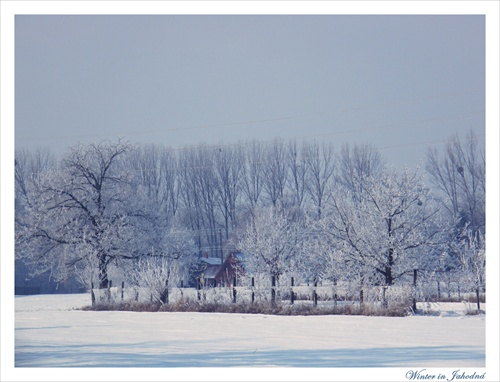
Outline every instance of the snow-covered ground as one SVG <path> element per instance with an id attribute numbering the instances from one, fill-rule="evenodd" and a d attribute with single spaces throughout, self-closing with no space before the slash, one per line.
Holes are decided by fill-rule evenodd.
<path id="1" fill-rule="evenodd" d="M 439 313 L 432 316 L 388 317 L 344 316 L 283 316 L 209 313 L 194 313 L 98 312 L 77 310 L 83 306 L 91 304 L 89 294 L 75 295 L 53 295 L 19 296 L 15 298 L 15 368 L 96 367 L 116 367 L 151 368 L 156 367 L 179 368 L 187 372 L 205 367 L 201 379 L 208 380 L 214 368 L 241 367 L 253 369 L 247 374 L 241 375 L 241 369 L 232 369 L 232 380 L 252 375 L 254 368 L 281 367 L 299 367 L 286 380 L 291 380 L 302 375 L 314 375 L 316 368 L 332 368 L 395 368 L 401 380 L 407 379 L 406 373 L 412 370 L 440 368 L 449 372 L 459 369 L 483 373 L 485 365 L 485 315 L 467 316 L 465 304 L 459 303 L 434 304 L 431 308 Z M 174 368 L 156 375 L 162 379 L 181 378 Z M 126 380 L 135 374 L 131 371 L 123 375 L 112 373 L 118 380 Z M 325 379 L 336 379 L 337 374 L 326 371 Z M 387 372 L 380 376 L 380 380 L 391 380 Z M 368 380 L 379 380 L 372 373 Z M 57 373 L 51 373 L 53 380 L 57 380 Z M 220 375 L 214 380 L 225 380 Z"/>

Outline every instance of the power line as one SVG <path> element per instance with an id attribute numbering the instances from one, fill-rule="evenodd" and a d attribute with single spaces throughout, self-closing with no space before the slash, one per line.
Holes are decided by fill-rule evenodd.
<path id="1" fill-rule="evenodd" d="M 272 144 L 276 139 L 280 139 L 284 141 L 304 140 L 308 139 L 339 135 L 344 135 L 367 132 L 374 131 L 411 129 L 426 124 L 451 120 L 456 119 L 466 119 L 484 115 L 484 111 L 476 111 L 468 114 L 457 114 L 413 121 L 409 122 L 397 123 L 388 124 L 370 127 L 354 129 L 347 129 L 338 131 L 334 131 L 318 134 L 311 134 L 296 136 L 285 138 L 276 137 L 268 140 L 264 140 L 256 141 L 265 144 Z M 216 149 L 228 147 L 242 147 L 252 145 L 255 140 L 246 140 L 233 143 L 207 144 L 195 144 L 177 148 L 169 148 L 173 151 L 188 151 L 202 147 L 205 149 Z M 398 146 L 391 146 L 392 149 Z M 401 147 L 405 147 L 406 145 L 401 145 Z M 441 141 L 447 141 L 447 139 Z"/>
<path id="2" fill-rule="evenodd" d="M 289 121 L 299 119 L 312 118 L 322 116 L 340 114 L 346 114 L 380 108 L 395 105 L 408 104 L 443 99 L 485 91 L 480 88 L 475 88 L 458 91 L 441 93 L 432 96 L 412 98 L 392 101 L 382 102 L 348 108 L 344 108 L 326 112 L 266 118 L 257 119 L 246 121 L 187 127 L 179 127 L 150 130 L 143 129 L 135 131 L 121 133 L 124 135 L 139 135 L 163 133 L 176 132 L 186 132 L 198 130 L 205 130 L 234 127 L 234 128 L 266 123 L 282 121 Z M 64 135 L 37 137 L 32 137 L 22 138 L 19 140 L 52 139 L 63 139 L 81 137 L 96 137 L 96 135 L 90 134 L 79 134 L 75 135 Z M 115 134 L 101 134 L 100 137 L 110 136 Z M 343 133 L 350 132 L 348 130 Z"/>
<path id="3" fill-rule="evenodd" d="M 369 110 L 394 105 L 407 104 L 440 99 L 444 99 L 456 96 L 479 92 L 482 89 L 471 89 L 462 91 L 442 93 L 431 97 L 423 97 L 394 101 L 385 102 L 339 109 L 327 112 L 305 114 L 299 115 L 266 118 L 240 122 L 215 124 L 211 125 L 164 129 L 162 132 L 174 132 L 196 130 L 233 127 L 237 127 L 271 122 L 284 121 L 322 116 L 329 115 L 350 113 Z M 139 134 L 148 133 L 142 130 L 141 131 L 130 133 L 128 134 Z"/>

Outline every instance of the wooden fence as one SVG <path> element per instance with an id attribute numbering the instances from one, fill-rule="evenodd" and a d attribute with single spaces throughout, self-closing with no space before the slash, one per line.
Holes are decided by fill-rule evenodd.
<path id="1" fill-rule="evenodd" d="M 369 287 L 365 286 L 354 292 L 355 288 L 344 283 L 335 284 L 322 284 L 312 283 L 308 285 L 295 285 L 293 276 L 286 284 L 277 285 L 276 280 L 273 276 L 269 282 L 259 286 L 253 277 L 247 285 L 239 285 L 235 279 L 230 286 L 205 287 L 199 282 L 196 288 L 190 287 L 174 287 L 169 290 L 167 303 L 176 303 L 180 301 L 194 301 L 225 304 L 238 303 L 268 303 L 272 304 L 285 303 L 292 305 L 297 303 L 302 304 L 306 303 L 315 306 L 319 304 L 372 303 L 380 304 L 386 307 L 393 303 L 407 302 L 411 300 L 416 301 L 416 289 L 410 286 L 401 286 L 385 287 L 379 286 Z M 124 282 L 115 287 L 111 281 L 108 289 L 91 289 L 92 304 L 100 303 L 141 302 L 160 302 L 159 292 L 133 286 L 126 287 Z"/>
<path id="2" fill-rule="evenodd" d="M 417 283 L 417 275 L 415 270 L 412 280 L 405 285 L 385 286 L 367 286 L 351 284 L 345 282 L 336 284 L 318 283 L 295 285 L 293 276 L 278 286 L 274 276 L 267 280 L 249 278 L 244 285 L 240 285 L 237 279 L 233 279 L 231 285 L 227 286 L 208 287 L 199 281 L 196 288 L 179 286 L 169 289 L 166 303 L 175 303 L 183 301 L 197 301 L 201 303 L 217 303 L 221 304 L 242 303 L 299 304 L 310 304 L 314 306 L 332 304 L 377 304 L 385 308 L 394 305 L 404 304 L 412 307 L 415 312 L 417 301 L 473 301 L 477 298 L 474 292 L 461 290 L 459 284 L 451 282 L 439 281 Z M 91 289 L 92 304 L 130 302 L 160 302 L 160 292 L 132 286 L 125 286 L 124 282 L 115 287 L 111 281 L 107 289 Z M 485 300 L 483 292 L 480 299 Z"/>

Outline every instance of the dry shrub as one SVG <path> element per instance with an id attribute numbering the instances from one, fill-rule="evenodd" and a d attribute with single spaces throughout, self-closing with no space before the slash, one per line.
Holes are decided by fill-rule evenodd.
<path id="1" fill-rule="evenodd" d="M 384 308 L 379 305 L 367 303 L 361 304 L 351 304 L 320 306 L 314 306 L 311 304 L 297 304 L 291 305 L 286 303 L 280 304 L 271 304 L 267 302 L 260 302 L 250 303 L 246 302 L 234 303 L 228 303 L 206 302 L 194 300 L 181 300 L 174 303 L 168 304 L 162 304 L 150 302 L 132 302 L 110 303 L 100 303 L 93 306 L 89 306 L 82 308 L 83 310 L 104 311 L 123 311 L 146 312 L 188 312 L 221 313 L 256 314 L 279 315 L 284 315 L 288 316 L 297 315 L 305 316 L 314 315 L 354 315 L 377 316 L 389 316 L 398 317 L 410 315 L 410 308 L 403 305 Z"/>
<path id="2" fill-rule="evenodd" d="M 82 308 L 82 310 L 87 311 L 123 311 L 146 312 L 156 312 L 160 309 L 160 304 L 156 303 L 148 302 L 112 302 L 108 303 L 98 303 L 92 306 L 87 306 Z"/>

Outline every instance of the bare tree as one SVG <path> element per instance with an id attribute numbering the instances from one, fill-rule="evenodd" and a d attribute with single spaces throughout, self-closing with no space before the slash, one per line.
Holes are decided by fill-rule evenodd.
<path id="1" fill-rule="evenodd" d="M 305 162 L 303 145 L 300 149 L 296 141 L 291 141 L 288 145 L 288 151 L 287 160 L 289 175 L 289 183 L 292 193 L 294 202 L 293 203 L 295 207 L 302 208 L 303 206 L 306 193 L 307 177 L 306 178 L 307 171 L 306 162 Z"/>
<path id="2" fill-rule="evenodd" d="M 219 196 L 220 198 L 218 179 L 215 172 L 215 149 L 204 145 L 199 145 L 195 147 L 187 148 L 181 151 L 180 165 L 181 183 L 181 196 L 185 213 L 192 229 L 198 233 L 198 243 L 200 251 L 204 250 L 214 256 L 221 255 L 220 230 L 224 226 L 219 222 L 218 207 L 220 205 Z"/>
<path id="3" fill-rule="evenodd" d="M 241 181 L 243 176 L 244 166 L 244 159 L 243 152 L 240 146 L 233 147 L 221 145 L 215 152 L 215 176 L 218 178 L 216 183 L 218 187 L 219 198 L 218 198 L 220 210 L 224 219 L 225 240 L 228 240 L 230 231 L 235 228 L 237 218 L 236 213 L 237 202 L 241 191 Z"/>
<path id="4" fill-rule="evenodd" d="M 316 210 L 318 218 L 321 218 L 324 201 L 332 185 L 334 170 L 335 169 L 334 162 L 335 159 L 332 144 L 326 143 L 320 145 L 316 142 L 304 143 L 304 153 L 303 153 L 307 168 L 307 189 Z"/>
<path id="5" fill-rule="evenodd" d="M 485 157 L 484 150 L 478 147 L 478 139 L 471 129 L 463 141 L 456 135 L 450 138 L 446 147 L 445 152 L 440 155 L 437 149 L 429 149 L 426 168 L 434 185 L 442 192 L 444 204 L 453 219 L 459 219 L 458 228 L 461 229 L 467 225 L 474 231 L 485 233 Z"/>
<path id="6" fill-rule="evenodd" d="M 138 147 L 127 155 L 127 161 L 126 165 L 134 172 L 133 176 L 135 180 L 144 190 L 145 195 L 150 201 L 159 207 L 162 199 L 162 177 L 160 164 L 160 160 L 162 148 L 156 145 L 151 144 Z"/>
<path id="7" fill-rule="evenodd" d="M 357 194 L 361 195 L 367 181 L 370 177 L 379 175 L 383 167 L 383 163 L 380 154 L 375 149 L 368 145 L 356 145 L 352 148 L 346 143 L 342 148 L 338 158 L 338 166 L 337 181 L 345 187 L 353 191 Z"/>
<path id="8" fill-rule="evenodd" d="M 127 154 L 123 165 L 133 173 L 133 182 L 150 204 L 154 205 L 154 209 L 162 214 L 162 218 L 167 222 L 174 217 L 179 205 L 179 190 L 178 167 L 177 159 L 171 149 L 156 145 L 151 144 L 138 147 Z"/>
<path id="9" fill-rule="evenodd" d="M 196 233 L 196 241 L 199 251 L 201 251 L 203 242 L 202 233 L 204 225 L 204 217 L 200 212 L 202 207 L 201 194 L 198 183 L 197 177 L 199 172 L 203 170 L 203 166 L 198 162 L 193 148 L 185 148 L 179 152 L 179 177 L 180 197 L 186 226 Z"/>
<path id="10" fill-rule="evenodd" d="M 160 172 L 162 179 L 162 203 L 163 209 L 167 217 L 171 217 L 174 218 L 178 210 L 180 201 L 179 169 L 178 160 L 172 149 L 166 148 L 162 151 L 160 158 Z"/>
<path id="11" fill-rule="evenodd" d="M 245 153 L 245 166 L 243 180 L 243 191 L 249 203 L 250 210 L 253 210 L 258 204 L 261 199 L 264 181 L 263 176 L 262 158 L 264 153 L 264 149 L 262 143 L 257 141 L 252 141 L 245 145 L 246 148 Z"/>
<path id="12" fill-rule="evenodd" d="M 284 143 L 281 139 L 275 139 L 274 141 L 265 147 L 262 166 L 263 166 L 264 179 L 263 187 L 273 207 L 276 206 L 278 201 L 283 199 L 286 187 L 288 176 L 288 169 L 286 165 L 286 151 Z"/>
<path id="13" fill-rule="evenodd" d="M 223 225 L 219 223 L 217 214 L 220 196 L 218 192 L 219 187 L 218 180 L 215 173 L 215 152 L 213 148 L 202 146 L 198 146 L 196 155 L 198 163 L 197 182 L 200 191 L 202 211 L 205 217 L 205 236 L 207 241 L 206 250 L 214 256 L 223 257 L 222 250 L 222 245 L 220 239 L 220 230 Z"/>

